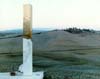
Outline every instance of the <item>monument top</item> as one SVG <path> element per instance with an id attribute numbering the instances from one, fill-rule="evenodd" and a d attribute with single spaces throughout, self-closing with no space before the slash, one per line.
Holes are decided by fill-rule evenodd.
<path id="1" fill-rule="evenodd" d="M 23 20 L 24 18 L 24 22 L 23 25 L 24 23 L 23 28 L 23 34 L 24 38 L 31 39 L 32 37 L 32 6 L 29 4 L 25 4 L 24 7 L 24 15 L 23 13 L 24 17 Z"/>

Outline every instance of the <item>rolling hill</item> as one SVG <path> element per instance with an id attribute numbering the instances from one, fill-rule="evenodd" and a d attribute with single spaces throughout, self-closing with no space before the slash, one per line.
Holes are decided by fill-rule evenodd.
<path id="1" fill-rule="evenodd" d="M 60 30 L 56 30 L 54 31 L 49 31 L 43 32 L 33 33 L 33 39 L 32 37 L 33 45 L 33 69 L 34 71 L 43 70 L 45 71 L 45 79 L 99 79 L 100 77 L 100 39 L 100 34 L 96 33 L 86 33 L 74 34 L 64 31 Z M 14 69 L 13 68 L 9 68 L 10 64 L 16 68 L 14 70 L 17 70 L 19 65 L 22 63 L 22 37 L 21 33 L 20 35 L 14 34 L 16 35 L 8 36 L 6 34 L 6 38 L 5 36 L 0 37 L 0 63 L 1 67 L 0 70 L 3 71 L 10 71 Z"/>

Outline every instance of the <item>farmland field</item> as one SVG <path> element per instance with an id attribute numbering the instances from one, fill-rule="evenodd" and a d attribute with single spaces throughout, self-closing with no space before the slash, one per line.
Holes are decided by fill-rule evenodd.
<path id="1" fill-rule="evenodd" d="M 99 34 L 91 35 L 91 34 L 83 36 L 80 34 L 73 34 L 67 33 L 63 31 L 50 31 L 52 32 L 47 32 L 35 34 L 33 34 L 33 40 L 32 38 L 33 44 L 33 71 L 43 71 L 45 72 L 45 76 L 44 79 L 100 79 L 100 42 L 100 36 Z M 18 37 L 14 37 L 0 40 L 0 71 L 3 72 L 14 71 L 18 70 L 19 65 L 22 63 L 22 37 L 20 36 Z"/>

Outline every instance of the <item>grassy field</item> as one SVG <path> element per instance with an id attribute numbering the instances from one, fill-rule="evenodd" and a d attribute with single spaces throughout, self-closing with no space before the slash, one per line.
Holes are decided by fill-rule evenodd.
<path id="1" fill-rule="evenodd" d="M 61 31 L 51 31 L 53 32 L 48 32 L 36 34 L 33 35 L 33 56 L 33 71 L 44 71 L 45 73 L 44 79 L 100 79 L 100 42 L 100 35 L 86 35 L 82 36 L 82 34 L 72 34 Z M 20 37 L 12 38 L 14 37 L 7 37 L 7 39 L 0 39 L 0 72 L 3 72 L 14 71 L 18 70 L 19 65 L 22 64 L 22 38 Z"/>
<path id="2" fill-rule="evenodd" d="M 45 71 L 45 78 L 43 79 L 99 79 L 100 77 L 100 59 L 96 57 L 98 57 L 98 55 L 100 51 L 100 49 L 95 49 L 89 50 L 91 49 L 87 49 L 85 50 L 81 50 L 83 51 L 79 50 L 65 51 L 66 50 L 62 51 L 34 51 L 33 62 L 33 68 L 34 66 L 33 70 L 36 71 Z M 14 71 L 18 70 L 19 65 L 22 63 L 22 54 L 0 54 L 0 71 L 3 72 Z M 97 59 L 91 59 L 93 58 L 97 58 Z"/>
<path id="3" fill-rule="evenodd" d="M 46 51 L 48 52 L 44 51 L 35 51 L 39 53 L 34 53 L 33 61 L 34 61 L 33 65 L 34 67 L 34 71 L 43 70 L 45 71 L 45 79 L 99 79 L 100 77 L 100 56 L 97 60 L 96 58 L 98 55 L 100 51 L 100 49 L 95 49 L 89 50 L 91 49 L 88 49 L 84 50 L 80 50 L 64 51 Z M 95 59 L 92 59 L 93 58 Z"/>

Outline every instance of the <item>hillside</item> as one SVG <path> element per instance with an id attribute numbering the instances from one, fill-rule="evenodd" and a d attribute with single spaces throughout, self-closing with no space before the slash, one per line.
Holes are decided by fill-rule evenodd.
<path id="1" fill-rule="evenodd" d="M 33 40 L 34 44 L 36 47 L 36 49 L 43 50 L 51 50 L 49 51 L 54 50 L 69 50 L 74 48 L 74 49 L 78 47 L 79 50 L 79 47 L 84 47 L 82 48 L 86 47 L 86 48 L 90 47 L 88 48 L 93 47 L 99 47 L 100 45 L 100 41 L 99 43 L 100 39 L 100 35 L 98 34 L 84 34 L 86 33 L 80 34 L 73 34 L 63 31 L 49 31 L 51 32 L 47 32 L 39 34 L 34 34 L 33 36 Z"/>
<path id="2" fill-rule="evenodd" d="M 75 34 L 64 31 L 59 30 L 57 31 L 52 31 L 36 33 L 33 34 L 33 39 L 32 37 L 33 45 L 33 68 L 34 71 L 43 70 L 45 71 L 45 79 L 99 79 L 100 77 L 100 39 L 100 35 L 95 33 L 85 33 Z M 12 35 L 4 37 L 2 36 L 0 40 L 0 70 L 2 71 L 6 71 L 17 70 L 19 65 L 22 63 L 22 35 Z M 15 69 L 12 68 L 15 67 Z M 10 68 L 8 67 L 11 66 Z"/>
<path id="3" fill-rule="evenodd" d="M 68 50 L 81 49 L 79 50 L 84 49 L 99 48 L 100 44 L 100 35 L 98 34 L 84 34 L 86 33 L 78 34 L 74 34 L 63 31 L 48 31 L 50 32 L 46 32 L 34 33 L 33 36 L 32 40 L 33 42 L 33 48 L 34 50 L 49 51 L 55 51 Z M 20 36 L 23 36 L 19 34 L 7 35 L 7 33 L 4 37 L 2 36 L 0 40 L 0 53 L 4 53 L 5 52 L 6 54 L 6 51 L 21 51 L 22 47 L 22 37 Z M 5 49 L 2 48 L 5 47 Z"/>

